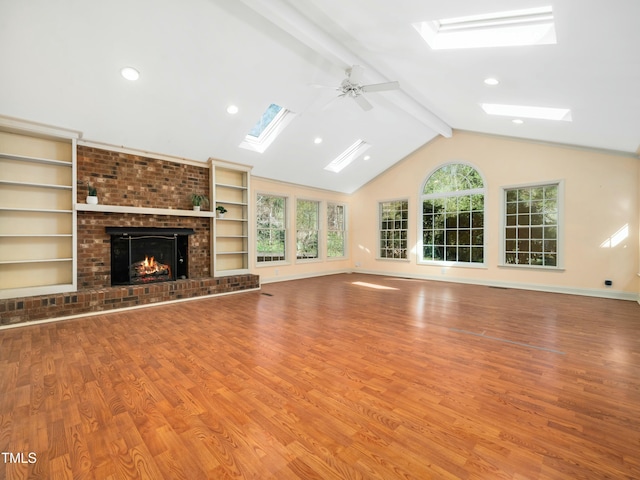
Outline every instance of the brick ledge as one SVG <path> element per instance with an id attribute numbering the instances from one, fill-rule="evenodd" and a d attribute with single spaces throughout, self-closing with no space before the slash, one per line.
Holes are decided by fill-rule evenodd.
<path id="1" fill-rule="evenodd" d="M 110 287 L 58 294 L 16 298 L 0 300 L 0 326 L 12 326 L 26 324 L 39 320 L 48 320 L 80 316 L 84 314 L 100 313 L 130 308 L 217 295 L 259 289 L 259 275 L 247 274 L 223 277 L 189 279 L 143 285 Z"/>

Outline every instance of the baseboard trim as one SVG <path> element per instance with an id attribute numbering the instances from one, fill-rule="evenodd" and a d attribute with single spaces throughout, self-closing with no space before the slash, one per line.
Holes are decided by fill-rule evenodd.
<path id="1" fill-rule="evenodd" d="M 197 300 L 208 299 L 216 297 L 224 296 L 257 291 L 261 290 L 261 287 L 256 288 L 226 292 L 212 294 L 164 301 L 154 303 L 150 303 L 115 309 L 111 309 L 89 312 L 67 316 L 47 319 L 28 321 L 13 324 L 1 325 L 0 331 L 10 329 L 44 324 L 95 316 L 116 313 L 120 313 L 128 311 L 154 307 Z"/>
<path id="2" fill-rule="evenodd" d="M 260 281 L 261 285 L 286 281 L 299 280 L 310 278 L 332 275 L 353 273 L 351 269 L 344 269 L 342 270 L 337 270 L 325 272 L 321 272 L 304 274 L 300 274 L 284 276 L 271 277 L 265 278 L 261 273 L 260 277 Z"/>
<path id="3" fill-rule="evenodd" d="M 616 290 L 591 289 L 553 286 L 536 284 L 514 283 L 498 281 L 468 279 L 464 278 L 423 275 L 419 275 L 404 273 L 396 273 L 384 271 L 368 270 L 363 270 L 357 269 L 352 273 L 358 273 L 374 275 L 409 278 L 420 280 L 425 280 L 478 285 L 507 288 L 565 294 L 631 301 L 637 301 L 640 305 L 640 295 L 638 294 Z"/>

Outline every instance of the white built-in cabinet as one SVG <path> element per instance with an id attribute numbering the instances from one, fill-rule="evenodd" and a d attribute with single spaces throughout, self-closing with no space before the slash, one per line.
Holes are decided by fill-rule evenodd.
<path id="1" fill-rule="evenodd" d="M 212 270 L 215 276 L 224 276 L 249 273 L 250 249 L 249 203 L 250 197 L 250 175 L 251 167 L 217 160 L 210 159 L 212 206 L 214 210 L 219 206 L 223 206 L 227 211 L 222 219 L 218 215 L 212 221 Z"/>
<path id="2" fill-rule="evenodd" d="M 20 129 L 21 123 L 0 119 L 0 298 L 7 298 L 72 291 L 76 289 L 76 214 L 73 207 L 75 197 L 76 133 L 70 131 L 47 128 L 30 127 L 26 130 Z"/>

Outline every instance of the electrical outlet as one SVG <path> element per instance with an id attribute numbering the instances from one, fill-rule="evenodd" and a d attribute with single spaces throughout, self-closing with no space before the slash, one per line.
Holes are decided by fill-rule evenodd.
<path id="1" fill-rule="evenodd" d="M 606 287 L 611 287 L 613 284 L 612 280 L 605 280 L 604 283 Z"/>

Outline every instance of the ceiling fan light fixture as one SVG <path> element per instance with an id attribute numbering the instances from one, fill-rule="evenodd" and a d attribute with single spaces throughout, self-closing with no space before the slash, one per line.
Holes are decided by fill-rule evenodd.
<path id="1" fill-rule="evenodd" d="M 552 6 L 541 7 L 443 19 L 413 23 L 414 27 L 432 49 L 453 49 L 552 44 L 557 44 Z"/>
<path id="2" fill-rule="evenodd" d="M 351 163 L 359 156 L 371 147 L 371 145 L 360 139 L 359 139 L 344 151 L 323 169 L 337 173 L 338 173 Z"/>

